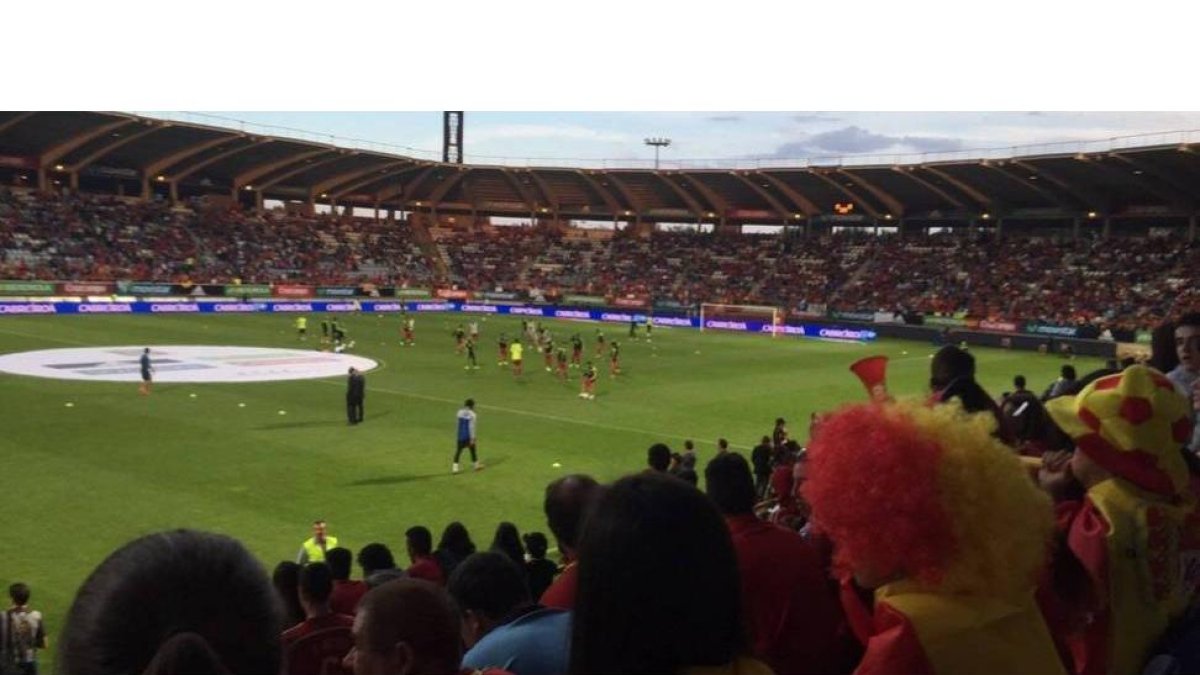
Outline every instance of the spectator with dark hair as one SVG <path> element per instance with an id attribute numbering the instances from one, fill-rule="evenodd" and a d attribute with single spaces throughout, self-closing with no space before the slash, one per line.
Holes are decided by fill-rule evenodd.
<path id="1" fill-rule="evenodd" d="M 398 569 L 390 549 L 384 544 L 376 542 L 364 546 L 357 555 L 357 561 L 362 571 L 362 577 L 370 589 L 392 579 L 404 577 L 404 571 Z"/>
<path id="2" fill-rule="evenodd" d="M 753 465 L 756 488 L 756 496 L 760 499 L 765 498 L 768 490 L 772 468 L 772 449 L 770 436 L 763 436 L 759 444 L 751 450 L 751 460 Z"/>
<path id="3" fill-rule="evenodd" d="M 1174 337 L 1178 365 L 1166 373 L 1178 391 L 1189 400 L 1192 410 L 1193 433 L 1187 444 L 1188 449 L 1194 453 L 1200 450 L 1200 418 L 1196 412 L 1200 405 L 1200 312 L 1194 312 L 1183 315 L 1175 324 Z"/>
<path id="4" fill-rule="evenodd" d="M 540 603 L 545 606 L 569 610 L 574 608 L 577 585 L 578 564 L 578 542 L 585 517 L 603 489 L 590 475 L 572 474 L 555 480 L 547 486 L 543 505 L 548 525 L 556 540 L 564 565 L 562 572 L 541 596 Z"/>
<path id="5" fill-rule="evenodd" d="M 719 438 L 717 442 L 717 453 L 722 454 L 727 453 L 729 449 L 729 443 L 727 439 L 723 438 Z"/>
<path id="6" fill-rule="evenodd" d="M 785 419 L 780 417 L 775 420 L 775 424 L 772 433 L 771 440 L 776 456 L 782 451 L 786 442 L 788 441 L 789 437 Z"/>
<path id="7" fill-rule="evenodd" d="M 671 450 L 666 444 L 660 443 L 656 443 L 649 447 L 647 454 L 647 463 L 650 471 L 667 472 L 669 468 L 671 459 Z"/>
<path id="8" fill-rule="evenodd" d="M 525 547 L 529 555 L 529 560 L 524 564 L 531 598 L 540 598 L 553 581 L 558 569 L 554 563 L 546 559 L 548 548 L 548 540 L 542 532 L 533 532 L 523 536 Z"/>
<path id="9" fill-rule="evenodd" d="M 602 494 L 587 524 L 580 546 L 578 596 L 573 618 L 570 671 L 571 675 L 665 673 L 685 672 L 690 668 L 705 668 L 704 673 L 762 674 L 770 672 L 766 666 L 745 656 L 748 652 L 743 626 L 739 574 L 729 532 L 712 502 L 695 489 L 671 477 L 645 471 L 617 481 Z"/>
<path id="10" fill-rule="evenodd" d="M 1012 443 L 1012 434 L 1006 427 L 1005 422 L 995 401 L 975 379 L 976 368 L 974 356 L 968 352 L 952 345 L 941 347 L 931 362 L 931 377 L 930 382 L 934 402 L 945 403 L 957 399 L 965 411 L 972 413 L 983 412 L 990 413 L 996 423 L 996 429 L 993 433 L 1001 440 L 1007 443 Z"/>
<path id="11" fill-rule="evenodd" d="M 1072 393 L 1077 383 L 1077 374 L 1075 366 L 1067 364 L 1062 366 L 1060 370 L 1060 377 L 1052 383 L 1042 395 L 1042 400 L 1047 401 L 1056 397 Z"/>
<path id="12" fill-rule="evenodd" d="M 1016 375 L 1013 380 L 1014 390 L 1013 394 L 1015 394 L 1027 391 L 1027 382 L 1024 375 Z"/>
<path id="13" fill-rule="evenodd" d="M 48 647 L 44 622 L 42 613 L 29 607 L 31 592 L 27 584 L 19 582 L 9 586 L 9 594 L 12 604 L 0 618 L 0 637 L 4 638 L 0 645 L 0 658 L 4 658 L 3 665 L 15 665 L 23 675 L 37 675 L 38 668 L 37 651 Z"/>
<path id="14" fill-rule="evenodd" d="M 280 562 L 275 568 L 272 575 L 272 584 L 284 610 L 282 625 L 286 627 L 293 626 L 303 621 L 305 617 L 303 608 L 300 603 L 298 590 L 299 586 L 299 573 L 302 566 L 290 560 Z"/>
<path id="15" fill-rule="evenodd" d="M 802 674 L 819 674 L 839 672 L 840 645 L 838 635 L 843 619 L 818 550 L 797 533 L 759 520 L 754 516 L 755 492 L 749 465 L 739 453 L 724 453 L 711 460 L 705 468 L 706 491 L 723 515 L 730 532 L 737 560 L 748 631 L 754 653 L 777 673 Z"/>
<path id="16" fill-rule="evenodd" d="M 111 675 L 146 672 L 153 661 L 162 673 L 275 673 L 280 671 L 280 607 L 264 569 L 241 543 L 226 536 L 191 530 L 175 530 L 143 536 L 121 547 L 101 563 L 80 587 L 66 619 L 57 656 L 57 670 L 74 675 Z M 214 669 L 200 672 L 187 667 L 201 651 Z"/>
<path id="17" fill-rule="evenodd" d="M 1148 365 L 1167 375 L 1179 365 L 1179 358 L 1175 340 L 1176 325 L 1171 321 L 1164 321 L 1155 327 L 1151 334 L 1151 353 Z"/>
<path id="18" fill-rule="evenodd" d="M 470 537 L 468 530 L 462 523 L 456 521 L 449 524 L 443 531 L 437 548 L 434 552 L 434 557 L 442 570 L 444 578 L 448 579 L 457 565 L 468 556 L 475 552 L 476 548 Z"/>
<path id="19" fill-rule="evenodd" d="M 463 658 L 463 666 L 469 668 L 499 667 L 521 675 L 554 675 L 567 672 L 570 643 L 570 613 L 559 609 L 543 608 L 531 602 L 523 570 L 501 551 L 471 554 L 456 570 L 446 586 L 462 614 L 462 633 L 467 651 Z"/>
<path id="20" fill-rule="evenodd" d="M 343 661 L 343 668 L 359 675 L 466 675 L 472 671 L 460 668 L 462 657 L 462 623 L 452 600 L 444 590 L 424 580 L 401 579 L 391 581 L 370 591 L 363 599 L 353 628 L 354 646 Z M 484 675 L 498 671 L 485 671 Z"/>
<path id="21" fill-rule="evenodd" d="M 412 565 L 406 570 L 408 576 L 419 579 L 423 579 L 441 586 L 445 586 L 445 577 L 441 567 L 433 556 L 432 547 L 432 534 L 428 529 L 422 526 L 415 526 L 408 529 L 405 534 L 407 552 Z"/>
<path id="22" fill-rule="evenodd" d="M 512 522 L 501 522 L 497 528 L 490 549 L 504 554 L 510 558 L 522 571 L 525 566 L 525 552 L 518 529 Z"/>
<path id="23" fill-rule="evenodd" d="M 363 595 L 367 592 L 368 588 L 364 581 L 352 580 L 350 578 L 353 557 L 351 551 L 341 547 L 329 550 L 326 554 L 326 562 L 329 566 L 334 582 L 333 590 L 329 600 L 333 613 L 353 616 L 356 612 L 357 605 Z"/>
<path id="24" fill-rule="evenodd" d="M 299 595 L 301 604 L 305 611 L 305 620 L 283 632 L 281 639 L 285 648 L 308 634 L 327 628 L 338 626 L 350 627 L 354 621 L 351 616 L 333 612 L 330 601 L 333 590 L 333 575 L 328 563 L 312 563 L 300 569 L 299 582 Z"/>

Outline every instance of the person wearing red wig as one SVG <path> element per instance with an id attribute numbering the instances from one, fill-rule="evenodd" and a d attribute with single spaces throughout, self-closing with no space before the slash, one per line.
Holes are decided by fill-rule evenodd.
<path id="1" fill-rule="evenodd" d="M 854 591 L 854 585 L 875 592 L 873 616 L 853 592 L 843 592 L 843 602 L 854 631 L 865 644 L 865 653 L 855 675 L 929 675 L 1033 673 L 1055 675 L 1066 673 L 1033 596 L 1038 574 L 1044 565 L 1053 523 L 1051 502 L 1030 479 L 1017 457 L 993 436 L 995 421 L 990 413 L 968 414 L 955 402 L 929 407 L 916 402 L 878 403 L 848 406 L 824 418 L 809 447 L 808 476 L 802 493 L 811 506 L 814 526 L 833 541 L 835 567 L 846 591 Z"/>

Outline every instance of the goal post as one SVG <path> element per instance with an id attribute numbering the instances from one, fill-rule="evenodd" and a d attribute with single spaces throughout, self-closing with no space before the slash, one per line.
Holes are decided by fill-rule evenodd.
<path id="1" fill-rule="evenodd" d="M 762 332 L 769 332 L 774 338 L 783 333 L 784 313 L 780 308 L 769 306 L 702 303 L 700 307 L 700 330 L 744 330 L 743 324 L 756 323 L 763 325 Z"/>

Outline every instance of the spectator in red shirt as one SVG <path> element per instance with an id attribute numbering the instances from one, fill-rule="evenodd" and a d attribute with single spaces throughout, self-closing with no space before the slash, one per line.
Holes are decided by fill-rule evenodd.
<path id="1" fill-rule="evenodd" d="M 353 624 L 353 617 L 333 612 L 330 603 L 330 598 L 333 588 L 333 574 L 327 563 L 313 563 L 306 566 L 301 570 L 299 580 L 299 592 L 301 604 L 304 608 L 306 617 L 304 621 L 283 632 L 281 639 L 285 648 L 307 635 L 322 629 L 340 626 L 348 627 Z"/>
<path id="2" fill-rule="evenodd" d="M 797 674 L 838 672 L 840 649 L 839 632 L 843 619 L 831 581 L 816 549 L 798 533 L 757 519 L 753 513 L 755 493 L 752 475 L 747 461 L 739 453 L 724 453 L 711 460 L 705 469 L 706 491 L 723 515 L 731 534 L 741 580 L 743 607 L 754 653 L 777 673 Z"/>
<path id="3" fill-rule="evenodd" d="M 369 588 L 364 581 L 349 580 L 352 563 L 352 553 L 341 546 L 327 551 L 326 556 L 326 561 L 330 568 L 334 580 L 330 603 L 333 612 L 337 614 L 354 615 L 359 601 Z"/>
<path id="4" fill-rule="evenodd" d="M 598 483 L 588 475 L 575 474 L 559 478 L 547 486 L 544 502 L 544 509 L 549 527 L 556 540 L 565 565 L 561 573 L 541 596 L 540 604 L 547 607 L 570 610 L 574 607 L 577 578 L 577 547 L 584 517 L 589 507 L 599 494 L 601 489 Z"/>
<path id="5" fill-rule="evenodd" d="M 441 586 L 445 585 L 445 578 L 441 568 L 432 554 L 432 534 L 428 529 L 422 526 L 413 526 L 405 532 L 407 551 L 412 564 L 406 571 L 410 577 L 422 579 Z"/>

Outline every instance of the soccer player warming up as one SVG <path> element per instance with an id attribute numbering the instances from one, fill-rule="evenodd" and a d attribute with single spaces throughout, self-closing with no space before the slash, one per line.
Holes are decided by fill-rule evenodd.
<path id="1" fill-rule="evenodd" d="M 582 388 L 579 397 L 591 400 L 595 398 L 594 390 L 597 377 L 597 371 L 590 360 L 583 371 L 581 380 Z"/>
<path id="2" fill-rule="evenodd" d="M 465 337 L 466 333 L 462 324 L 459 324 L 453 334 L 455 338 L 456 346 L 456 353 L 463 355 L 465 346 Z"/>
<path id="3" fill-rule="evenodd" d="M 561 382 L 565 383 L 567 378 L 568 366 L 568 359 L 566 351 L 564 348 L 558 348 L 556 354 L 556 359 L 557 375 Z"/>
<path id="4" fill-rule="evenodd" d="M 465 346 L 467 354 L 467 365 L 463 368 L 468 369 L 480 369 L 477 363 L 475 350 L 476 344 L 475 339 L 469 338 L 465 341 Z"/>
<path id="5" fill-rule="evenodd" d="M 602 330 L 598 329 L 596 331 L 596 355 L 601 357 L 604 353 L 606 345 L 606 341 L 605 336 Z"/>
<path id="6" fill-rule="evenodd" d="M 582 363 L 583 340 L 577 331 L 571 338 L 572 346 L 571 367 L 576 368 L 580 368 Z"/>
<path id="7" fill-rule="evenodd" d="M 406 317 L 403 321 L 402 325 L 403 339 L 403 346 L 411 346 L 415 345 L 414 328 L 415 330 L 415 319 Z"/>
<path id="8" fill-rule="evenodd" d="M 498 348 L 498 366 L 503 366 L 508 363 L 509 347 L 508 339 L 506 334 L 502 332 L 497 340 Z"/>
<path id="9" fill-rule="evenodd" d="M 615 341 L 611 344 L 610 351 L 610 374 L 614 376 L 619 375 L 621 371 L 620 367 L 619 358 L 620 349 L 619 342 Z"/>
<path id="10" fill-rule="evenodd" d="M 295 319 L 295 326 L 298 336 L 301 341 L 306 341 L 307 323 L 307 317 L 302 316 Z"/>
<path id="11" fill-rule="evenodd" d="M 523 346 L 519 339 L 514 339 L 509 348 L 509 354 L 512 367 L 512 372 L 514 376 L 519 376 L 522 374 Z"/>
<path id="12" fill-rule="evenodd" d="M 474 468 L 477 472 L 484 467 L 477 457 L 476 434 L 476 414 L 474 410 L 474 399 L 467 399 L 464 403 L 464 407 L 457 412 L 457 446 L 452 465 L 452 473 L 460 473 L 459 460 L 463 449 L 469 449 Z"/>
<path id="13" fill-rule="evenodd" d="M 544 364 L 546 372 L 552 372 L 553 368 L 554 354 L 555 347 L 552 339 L 547 339 L 543 345 L 542 350 L 544 358 Z"/>

